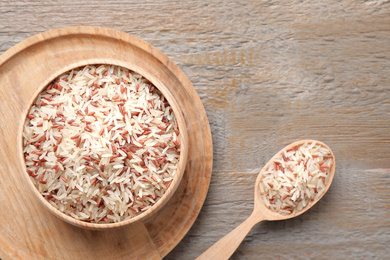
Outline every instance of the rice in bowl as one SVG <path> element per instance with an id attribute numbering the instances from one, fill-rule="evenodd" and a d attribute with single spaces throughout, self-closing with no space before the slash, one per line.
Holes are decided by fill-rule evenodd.
<path id="1" fill-rule="evenodd" d="M 109 65 L 90 65 L 75 69 L 63 74 L 47 86 L 38 96 L 28 113 L 23 132 L 24 155 L 27 172 L 37 189 L 50 204 L 62 212 L 78 220 L 96 223 L 114 223 L 132 218 L 146 211 L 159 201 L 172 183 L 178 166 L 180 155 L 180 135 L 178 125 L 172 108 L 158 89 L 140 75 L 121 67 Z"/>

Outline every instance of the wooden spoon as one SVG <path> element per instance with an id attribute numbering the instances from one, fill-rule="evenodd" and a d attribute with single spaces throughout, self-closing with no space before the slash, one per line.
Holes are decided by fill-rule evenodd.
<path id="1" fill-rule="evenodd" d="M 300 215 L 308 210 L 320 200 L 328 190 L 333 180 L 335 169 L 335 158 L 333 153 L 328 146 L 321 142 L 313 140 L 302 140 L 293 143 L 287 146 L 277 153 L 264 167 L 260 172 L 257 178 L 255 186 L 255 192 L 254 209 L 251 215 L 241 224 L 228 234 L 226 235 L 196 259 L 201 260 L 209 260 L 228 259 L 235 251 L 252 228 L 256 224 L 264 220 L 272 221 L 289 219 Z M 262 174 L 274 160 L 278 156 L 285 150 L 308 143 L 314 142 L 328 149 L 332 157 L 333 163 L 330 169 L 328 181 L 325 186 L 325 189 L 321 196 L 320 196 L 310 204 L 305 207 L 301 210 L 295 213 L 287 215 L 282 215 L 269 209 L 264 203 L 260 193 L 259 186 Z"/>

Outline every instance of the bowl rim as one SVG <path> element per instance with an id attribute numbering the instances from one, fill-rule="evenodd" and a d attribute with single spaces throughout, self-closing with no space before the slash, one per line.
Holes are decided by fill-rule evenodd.
<path id="1" fill-rule="evenodd" d="M 51 76 L 42 84 L 37 89 L 26 104 L 22 114 L 24 119 L 20 124 L 17 134 L 20 161 L 24 170 L 23 174 L 23 178 L 28 180 L 28 185 L 40 202 L 53 214 L 57 217 L 73 225 L 84 228 L 96 230 L 104 230 L 112 228 L 122 227 L 126 225 L 142 222 L 154 216 L 171 198 L 179 186 L 185 170 L 188 154 L 188 136 L 187 132 L 186 121 L 174 96 L 162 82 L 156 77 L 139 66 L 119 59 L 95 58 L 89 58 L 80 60 L 53 72 Z M 39 94 L 47 87 L 49 83 L 64 73 L 77 68 L 88 65 L 99 65 L 101 64 L 119 66 L 135 72 L 139 74 L 151 82 L 163 95 L 171 106 L 179 127 L 180 135 L 180 154 L 178 166 L 172 183 L 160 200 L 155 203 L 152 207 L 136 216 L 132 218 L 118 222 L 112 223 L 92 223 L 76 219 L 64 213 L 50 204 L 41 194 L 36 187 L 27 173 L 23 152 L 24 148 L 23 143 L 23 131 L 28 112 Z M 122 32 L 118 32 L 130 37 L 129 43 L 137 45 L 141 43 L 146 45 L 154 51 L 158 52 L 166 57 L 169 62 L 173 62 L 170 59 L 150 44 L 136 37 Z M 71 29 L 72 27 L 69 27 L 45 32 L 29 38 L 39 37 L 44 34 L 65 29 Z M 92 27 L 98 29 L 111 31 L 115 30 L 97 27 Z M 80 27 L 73 27 L 78 30 L 79 31 Z M 87 29 L 91 27 L 82 27 Z"/>

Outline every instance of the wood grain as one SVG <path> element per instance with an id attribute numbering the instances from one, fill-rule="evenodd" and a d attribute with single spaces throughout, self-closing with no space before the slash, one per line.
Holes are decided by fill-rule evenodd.
<path id="1" fill-rule="evenodd" d="M 336 176 L 328 194 L 312 209 L 296 219 L 279 222 L 264 222 L 254 227 L 232 259 L 290 258 L 309 259 L 387 259 L 390 249 L 387 245 L 390 240 L 390 198 L 388 190 L 390 171 L 390 119 L 390 2 L 378 0 L 306 1 L 239 1 L 235 0 L 187 1 L 93 1 L 17 1 L 0 1 L 0 53 L 30 36 L 55 28 L 76 25 L 96 25 L 115 29 L 132 34 L 154 45 L 174 61 L 190 79 L 205 106 L 211 129 L 214 149 L 213 172 L 208 196 L 196 223 L 182 241 L 166 258 L 171 259 L 194 259 L 249 216 L 253 205 L 253 186 L 258 172 L 277 151 L 287 144 L 304 138 L 317 139 L 329 145 L 337 159 Z M 11 134 L 10 130 L 4 129 L 0 134 Z M 3 189 L 9 188 L 7 183 L 1 183 Z M 19 228 L 7 226 L 10 230 Z M 7 170 L 7 164 L 1 168 Z"/>

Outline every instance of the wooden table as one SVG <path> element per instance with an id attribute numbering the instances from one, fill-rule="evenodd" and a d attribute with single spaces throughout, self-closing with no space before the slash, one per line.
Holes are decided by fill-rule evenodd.
<path id="1" fill-rule="evenodd" d="M 136 36 L 152 44 L 178 64 L 192 82 L 204 105 L 210 122 L 214 149 L 214 166 L 208 197 L 196 222 L 181 243 L 165 259 L 193 259 L 248 217 L 253 205 L 253 190 L 257 173 L 273 154 L 287 144 L 300 139 L 318 139 L 329 145 L 335 153 L 337 163 L 335 180 L 326 196 L 310 211 L 295 219 L 281 222 L 267 222 L 256 225 L 231 259 L 358 259 L 387 258 L 390 253 L 390 159 L 390 3 L 386 1 L 343 1 L 339 2 L 297 1 L 160 1 L 156 2 L 100 1 L 15 1 L 0 1 L 0 53 L 32 35 L 55 28 L 78 25 L 94 25 L 120 30 Z"/>

